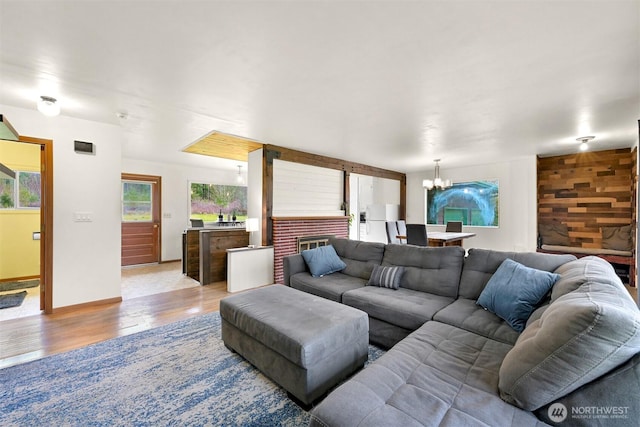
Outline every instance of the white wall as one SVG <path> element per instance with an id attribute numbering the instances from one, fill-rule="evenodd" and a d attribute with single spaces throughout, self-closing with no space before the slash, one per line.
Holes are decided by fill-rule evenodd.
<path id="1" fill-rule="evenodd" d="M 358 206 L 357 210 L 361 211 L 365 211 L 368 206 L 374 204 L 400 204 L 400 181 L 396 180 L 371 176 L 355 174 L 350 175 L 358 178 Z"/>
<path id="2" fill-rule="evenodd" d="M 4 114 L 20 135 L 53 140 L 54 205 L 53 216 L 53 308 L 112 298 L 120 297 L 120 183 L 122 131 L 120 127 L 61 116 L 52 118 L 46 117 L 34 109 L 30 110 L 0 105 L 0 113 Z M 96 146 L 95 156 L 74 153 L 74 140 L 94 142 Z M 93 222 L 74 222 L 74 212 L 91 212 Z"/>
<path id="3" fill-rule="evenodd" d="M 238 185 L 237 178 L 237 170 L 225 170 L 210 168 L 197 168 L 174 164 L 159 163 L 133 159 L 123 158 L 121 171 L 127 173 L 161 176 L 162 180 L 162 242 L 161 261 L 179 260 L 182 256 L 182 233 L 184 229 L 190 226 L 189 215 L 189 182 L 195 182 L 225 185 Z M 246 172 L 245 166 L 242 173 Z M 243 162 L 233 162 L 239 164 Z"/>
<path id="4" fill-rule="evenodd" d="M 273 217 L 310 216 L 341 216 L 345 213 L 341 209 L 343 198 L 343 171 L 275 159 L 273 165 Z"/>
<path id="5" fill-rule="evenodd" d="M 372 177 L 373 201 L 374 204 L 400 204 L 400 181 L 391 179 L 376 177 Z"/>
<path id="6" fill-rule="evenodd" d="M 464 182 L 476 180 L 499 179 L 499 227 L 494 228 L 464 226 L 464 231 L 475 232 L 476 236 L 464 241 L 465 248 L 482 248 L 506 251 L 536 251 L 537 212 L 536 157 L 530 156 L 519 160 L 451 169 L 441 167 L 441 177 L 456 182 Z M 423 179 L 432 178 L 435 171 L 428 170 L 421 172 L 407 174 L 407 223 L 425 223 L 425 194 L 422 184 Z M 428 230 L 437 231 L 444 231 L 444 226 L 428 226 Z"/>

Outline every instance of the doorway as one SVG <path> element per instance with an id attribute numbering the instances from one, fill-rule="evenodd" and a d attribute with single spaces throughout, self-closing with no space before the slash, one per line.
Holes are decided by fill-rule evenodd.
<path id="1" fill-rule="evenodd" d="M 12 290 L 22 289 L 18 285 L 24 283 L 29 288 L 36 287 L 27 291 L 20 290 L 27 295 L 29 310 L 20 309 L 20 305 L 3 309 L 3 320 L 16 317 L 38 314 L 42 311 L 49 315 L 53 311 L 52 284 L 53 260 L 53 141 L 44 139 L 20 136 L 17 141 L 2 140 L 3 148 L 3 159 L 13 166 L 5 169 L 11 174 L 4 177 L 2 191 L 2 220 L 3 236 L 8 237 L 22 230 L 13 242 L 9 237 L 6 242 L 10 245 L 9 252 L 2 257 L 5 262 L 0 279 Z M 22 264 L 21 252 L 24 248 L 30 260 L 25 259 L 25 269 L 15 269 L 16 264 Z M 19 262 L 9 262 L 10 255 L 18 255 Z M 30 220 L 34 213 L 36 217 Z"/>
<path id="2" fill-rule="evenodd" d="M 127 266 L 154 263 L 160 262 L 161 246 L 161 177 L 157 176 L 123 173 L 121 180 L 121 219 L 122 223 L 121 266 Z"/>

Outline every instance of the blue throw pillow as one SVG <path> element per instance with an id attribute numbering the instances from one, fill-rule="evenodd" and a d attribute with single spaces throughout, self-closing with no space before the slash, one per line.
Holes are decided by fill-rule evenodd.
<path id="1" fill-rule="evenodd" d="M 477 303 L 506 321 L 512 328 L 519 332 L 523 331 L 527 320 L 537 305 L 549 291 L 561 275 L 527 267 L 510 259 L 506 259 L 495 272 L 478 298 Z"/>
<path id="2" fill-rule="evenodd" d="M 313 277 L 321 277 L 328 274 L 343 270 L 347 265 L 340 259 L 332 245 L 328 245 L 302 251 L 302 255 Z"/>
<path id="3" fill-rule="evenodd" d="M 399 288 L 401 278 L 404 273 L 404 267 L 400 266 L 384 266 L 375 265 L 372 272 L 369 280 L 366 286 L 374 286 L 390 288 L 396 290 Z"/>

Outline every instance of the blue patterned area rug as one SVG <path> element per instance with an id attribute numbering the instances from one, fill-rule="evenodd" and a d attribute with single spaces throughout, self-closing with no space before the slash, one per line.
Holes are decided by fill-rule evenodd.
<path id="1" fill-rule="evenodd" d="M 106 341 L 76 350 L 0 370 L 0 425 L 8 426 L 299 426 L 308 424 L 309 414 L 287 398 L 286 392 L 259 372 L 241 357 L 225 348 L 220 335 L 220 315 L 215 312 L 146 331 Z M 369 351 L 370 362 L 385 352 L 371 345 Z"/>

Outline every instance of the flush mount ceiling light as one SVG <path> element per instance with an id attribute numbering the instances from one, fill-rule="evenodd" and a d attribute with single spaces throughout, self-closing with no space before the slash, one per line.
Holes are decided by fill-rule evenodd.
<path id="1" fill-rule="evenodd" d="M 47 96 L 41 96 L 39 102 L 38 100 L 37 106 L 38 110 L 43 114 L 50 117 L 57 116 L 60 112 L 60 107 L 55 98 Z"/>
<path id="2" fill-rule="evenodd" d="M 441 159 L 437 159 L 433 161 L 436 163 L 434 175 L 434 179 L 432 180 L 427 179 L 423 181 L 423 187 L 429 190 L 434 188 L 439 189 L 444 189 L 449 187 L 452 185 L 451 180 L 444 180 L 440 178 L 440 170 L 439 163 Z"/>
<path id="3" fill-rule="evenodd" d="M 595 138 L 594 136 L 585 136 L 575 139 L 581 143 L 579 148 L 581 152 L 582 151 L 585 151 L 589 149 L 588 142 L 589 142 Z"/>

